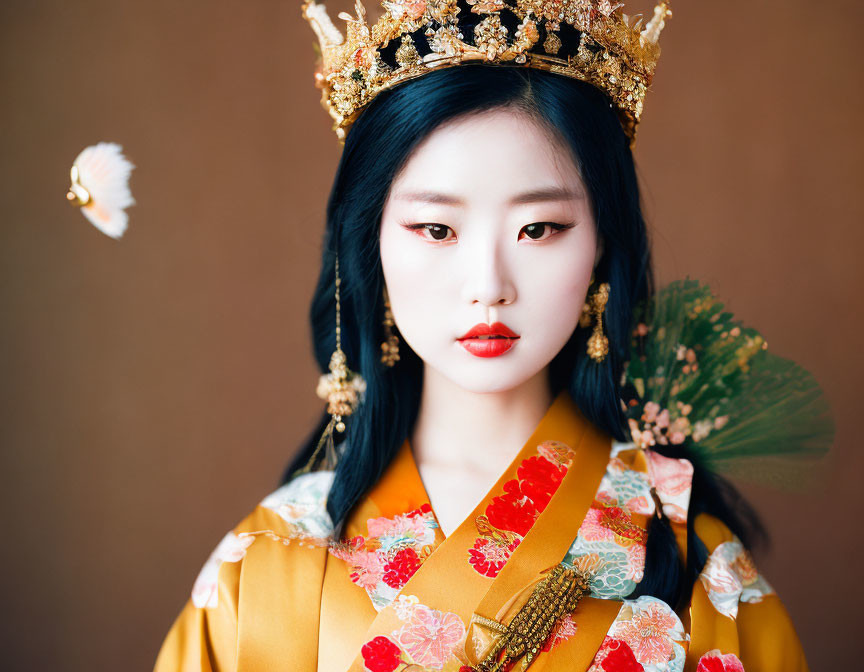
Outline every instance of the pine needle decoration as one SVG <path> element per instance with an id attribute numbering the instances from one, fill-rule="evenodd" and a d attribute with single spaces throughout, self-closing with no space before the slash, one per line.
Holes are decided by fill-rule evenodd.
<path id="1" fill-rule="evenodd" d="M 623 381 L 626 411 L 633 439 L 640 446 L 666 445 L 683 447 L 709 467 L 730 474 L 742 473 L 742 464 L 765 464 L 766 458 L 817 458 L 827 453 L 833 441 L 834 427 L 829 406 L 817 381 L 809 372 L 792 361 L 769 352 L 764 338 L 754 329 L 744 326 L 725 310 L 709 288 L 690 278 L 672 283 L 657 293 L 649 310 L 651 326 L 639 323 L 633 333 L 631 356 Z"/>

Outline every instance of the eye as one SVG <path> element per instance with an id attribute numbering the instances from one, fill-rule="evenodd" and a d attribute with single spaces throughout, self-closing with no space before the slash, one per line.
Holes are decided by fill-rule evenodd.
<path id="1" fill-rule="evenodd" d="M 570 228 L 574 225 L 570 224 L 562 224 L 554 222 L 538 222 L 527 225 L 520 230 L 519 240 L 522 238 L 523 231 L 531 240 L 546 240 L 559 231 Z M 545 235 L 548 226 L 550 230 L 549 235 Z"/>
<path id="2" fill-rule="evenodd" d="M 404 227 L 410 230 L 418 231 L 420 236 L 428 240 L 433 240 L 439 242 L 448 241 L 452 239 L 447 237 L 448 232 L 452 232 L 451 228 L 445 225 L 433 223 L 422 223 L 420 224 L 409 224 Z"/>

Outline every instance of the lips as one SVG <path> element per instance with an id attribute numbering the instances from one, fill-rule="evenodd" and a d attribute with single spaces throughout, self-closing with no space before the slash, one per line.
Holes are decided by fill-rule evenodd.
<path id="1" fill-rule="evenodd" d="M 503 354 L 513 347 L 520 337 L 503 323 L 497 322 L 490 325 L 483 323 L 478 323 L 457 340 L 467 351 L 473 355 L 481 357 L 494 357 Z"/>

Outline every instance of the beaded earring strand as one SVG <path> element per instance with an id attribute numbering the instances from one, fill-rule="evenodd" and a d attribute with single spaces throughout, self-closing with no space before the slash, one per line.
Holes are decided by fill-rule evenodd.
<path id="1" fill-rule="evenodd" d="M 351 415 L 362 400 L 366 387 L 365 381 L 360 374 L 352 371 L 347 366 L 347 358 L 341 346 L 341 278 L 339 274 L 338 252 L 335 261 L 335 293 L 336 321 L 335 334 L 336 346 L 329 363 L 329 373 L 320 376 L 316 392 L 318 397 L 328 402 L 327 411 L 331 417 L 310 459 L 298 473 L 311 472 L 323 446 L 324 450 L 324 469 L 334 469 L 338 459 L 333 438 L 333 431 L 341 433 L 345 431 L 345 424 L 343 418 Z"/>

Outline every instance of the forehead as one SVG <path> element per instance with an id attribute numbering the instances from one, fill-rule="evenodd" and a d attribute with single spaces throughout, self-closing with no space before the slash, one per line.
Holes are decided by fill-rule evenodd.
<path id="1" fill-rule="evenodd" d="M 456 194 L 468 200 L 494 195 L 504 201 L 512 194 L 532 189 L 558 187 L 573 190 L 582 186 L 578 168 L 566 143 L 524 111 L 513 109 L 497 109 L 455 119 L 434 130 L 414 151 L 395 179 L 391 191 L 391 196 L 398 196 L 400 192 L 425 190 Z"/>

